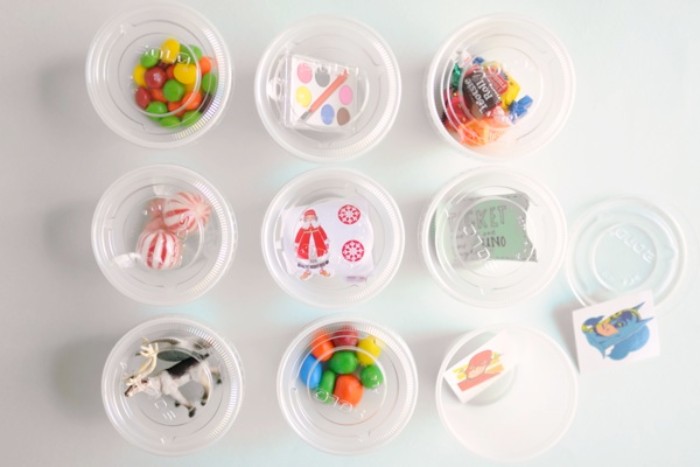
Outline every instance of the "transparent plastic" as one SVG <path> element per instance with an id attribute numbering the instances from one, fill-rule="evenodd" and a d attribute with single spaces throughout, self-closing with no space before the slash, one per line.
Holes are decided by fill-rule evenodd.
<path id="1" fill-rule="evenodd" d="M 577 218 L 573 228 L 567 263 L 567 278 L 576 297 L 586 306 L 612 299 L 624 295 L 651 289 L 656 307 L 663 310 L 675 302 L 679 292 L 686 287 L 689 270 L 697 255 L 697 249 L 688 243 L 684 230 L 670 211 L 645 200 L 628 197 L 620 197 L 597 203 Z"/>
<path id="2" fill-rule="evenodd" d="M 366 301 L 380 293 L 396 274 L 403 254 L 405 239 L 403 223 L 399 209 L 392 197 L 375 181 L 356 171 L 345 169 L 328 169 L 315 169 L 299 176 L 282 188 L 269 205 L 262 226 L 262 250 L 267 267 L 275 280 L 282 289 L 292 296 L 311 305 L 324 308 L 339 308 Z M 294 251 L 294 230 L 290 231 L 284 221 L 286 213 L 298 211 L 303 212 L 310 208 L 314 208 L 325 203 L 364 204 L 364 216 L 372 232 L 373 244 L 371 250 L 365 253 L 366 259 L 371 256 L 371 264 L 363 269 L 363 275 L 343 274 L 336 273 L 324 278 L 319 273 L 304 279 L 304 270 L 300 268 L 297 274 L 290 273 L 290 252 Z M 328 228 L 329 219 L 320 218 L 319 223 L 327 228 L 331 250 L 340 244 Z M 332 255 L 328 268 L 340 268 L 340 264 L 334 264 Z"/>
<path id="3" fill-rule="evenodd" d="M 536 295 L 551 281 L 563 262 L 566 244 L 566 226 L 563 212 L 556 198 L 548 189 L 529 177 L 518 172 L 501 168 L 481 168 L 466 172 L 449 182 L 433 199 L 422 220 L 420 240 L 423 257 L 430 272 L 445 289 L 457 298 L 472 305 L 484 307 L 503 307 Z"/>
<path id="4" fill-rule="evenodd" d="M 447 353 L 438 372 L 436 387 L 436 401 L 438 413 L 445 427 L 471 452 L 494 461 L 507 462 L 519 462 L 528 460 L 544 453 L 558 443 L 570 427 L 576 412 L 578 395 L 578 385 L 574 367 L 560 346 L 545 334 L 529 328 L 506 325 L 499 325 L 467 333 L 458 339 Z M 443 373 L 482 345 L 502 330 L 506 330 L 518 355 L 515 369 L 506 377 L 466 403 L 461 403 L 443 377 Z"/>
<path id="5" fill-rule="evenodd" d="M 233 87 L 232 64 L 225 42 L 213 25 L 198 12 L 180 4 L 171 2 L 156 2 L 122 14 L 107 22 L 95 36 L 87 56 L 86 75 L 88 93 L 95 109 L 107 126 L 127 140 L 146 147 L 167 148 L 183 145 L 200 137 L 215 125 L 222 115 Z M 162 113 L 155 113 L 137 105 L 136 92 L 138 88 L 135 68 L 144 54 L 153 52 L 157 57 L 194 66 L 196 78 L 187 90 L 199 95 L 201 99 L 188 94 Z M 182 44 L 182 54 L 172 58 L 160 47 L 167 39 L 174 39 Z M 194 47 L 201 49 L 201 54 L 210 59 L 211 71 L 205 73 L 200 61 L 190 57 L 196 56 Z M 207 74 L 211 75 L 216 84 L 204 83 Z M 154 97 L 148 100 L 154 102 L 158 99 Z"/>
<path id="6" fill-rule="evenodd" d="M 235 350 L 212 330 L 194 321 L 176 316 L 168 316 L 145 322 L 130 331 L 120 339 L 107 358 L 102 377 L 102 398 L 107 415 L 114 427 L 130 443 L 156 454 L 168 456 L 182 455 L 204 448 L 221 438 L 230 428 L 239 413 L 243 395 L 243 375 L 240 360 Z M 157 393 L 149 394 L 148 390 L 129 384 L 130 378 L 138 374 L 137 380 L 164 381 L 169 368 L 187 366 L 184 377 L 193 379 L 181 385 L 180 372 L 173 370 L 172 380 L 183 398 L 184 404 L 178 404 L 171 389 L 161 386 Z M 157 358 L 148 362 L 156 364 L 141 372 L 147 358 L 143 356 L 149 348 Z M 195 410 L 189 411 L 186 404 L 192 404 Z"/>
<path id="7" fill-rule="evenodd" d="M 104 193 L 95 210 L 92 225 L 92 247 L 99 267 L 115 288 L 132 299 L 153 305 L 176 305 L 196 299 L 212 288 L 223 276 L 232 262 L 237 242 L 237 229 L 233 212 L 220 192 L 199 174 L 181 167 L 163 165 L 145 167 L 126 174 L 111 185 Z M 170 209 L 168 201 L 179 202 L 183 193 L 206 207 L 206 220 L 189 223 L 190 230 L 171 230 L 183 226 L 179 222 L 189 211 L 169 217 L 164 221 L 160 218 Z M 177 242 L 178 248 L 172 248 L 146 236 L 151 231 L 166 232 L 168 241 Z M 170 255 L 162 264 L 156 261 L 161 255 Z M 176 222 L 175 227 L 166 227 L 163 222 Z M 149 245 L 143 246 L 144 241 L 154 241 Z M 154 221 L 159 225 L 152 228 Z"/>
<path id="8" fill-rule="evenodd" d="M 303 159 L 314 162 L 331 162 L 351 159 L 368 151 L 381 141 L 392 126 L 398 112 L 401 90 L 401 80 L 397 61 L 389 46 L 375 31 L 357 21 L 331 16 L 314 16 L 296 23 L 277 37 L 266 50 L 258 66 L 255 82 L 256 103 L 262 122 L 270 134 L 282 147 Z"/>
<path id="9" fill-rule="evenodd" d="M 454 33 L 437 52 L 428 70 L 426 94 L 429 117 L 442 137 L 462 153 L 491 161 L 504 160 L 536 151 L 555 137 L 567 120 L 573 105 L 575 90 L 575 75 L 571 59 L 564 46 L 554 34 L 539 24 L 515 15 L 499 14 L 480 18 L 470 22 Z"/>
<path id="10" fill-rule="evenodd" d="M 394 439 L 404 428 L 412 416 L 417 400 L 418 382 L 415 364 L 409 348 L 401 338 L 390 330 L 366 320 L 347 317 L 336 317 L 319 320 L 302 330 L 286 351 L 280 364 L 277 381 L 278 397 L 283 414 L 296 433 L 305 441 L 316 448 L 330 453 L 350 455 L 374 450 Z M 356 352 L 370 358 L 383 374 L 383 383 L 374 389 L 364 388 L 360 402 L 353 406 L 336 397 L 332 397 L 327 403 L 320 399 L 317 391 L 309 388 L 299 375 L 302 363 L 312 350 L 312 340 L 321 333 L 332 335 L 338 331 L 345 337 L 347 328 L 355 329 L 360 340 L 371 336 L 380 343 L 381 352 L 378 356 L 362 349 L 362 344 L 337 346 L 328 353 L 343 351 Z"/>

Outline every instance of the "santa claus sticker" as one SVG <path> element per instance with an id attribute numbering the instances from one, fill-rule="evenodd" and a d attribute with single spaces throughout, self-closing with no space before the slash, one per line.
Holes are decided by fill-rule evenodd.
<path id="1" fill-rule="evenodd" d="M 323 281 L 337 278 L 354 282 L 362 282 L 370 275 L 374 268 L 372 249 L 374 240 L 372 226 L 369 219 L 366 200 L 356 199 L 332 200 L 286 210 L 282 216 L 282 244 L 287 272 L 305 281 Z"/>

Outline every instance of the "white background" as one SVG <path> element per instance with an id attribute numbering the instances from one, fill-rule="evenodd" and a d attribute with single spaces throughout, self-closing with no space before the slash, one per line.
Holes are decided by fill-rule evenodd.
<path id="1" fill-rule="evenodd" d="M 497 11 L 520 11 L 555 30 L 570 50 L 577 73 L 577 99 L 570 119 L 561 134 L 545 149 L 511 164 L 535 175 L 557 194 L 570 221 L 592 202 L 628 192 L 675 206 L 699 232 L 698 137 L 700 62 L 700 3 L 688 1 L 409 1 L 266 1 L 204 0 L 194 5 L 218 27 L 229 45 L 236 65 L 236 86 L 224 119 L 198 143 L 170 151 L 145 150 L 117 137 L 99 119 L 89 103 L 84 81 L 85 54 L 98 27 L 117 11 L 143 2 L 37 1 L 0 0 L 2 110 L 0 114 L 0 185 L 8 219 L 2 233 L 1 299 L 2 313 L 2 383 L 0 459 L 1 465 L 305 465 L 489 465 L 463 449 L 440 424 L 433 400 L 436 371 L 452 340 L 464 332 L 492 322 L 524 323 L 550 334 L 573 357 L 570 311 L 577 306 L 562 273 L 541 295 L 502 311 L 476 310 L 456 302 L 439 288 L 422 263 L 417 243 L 418 219 L 433 194 L 457 173 L 479 164 L 457 153 L 438 137 L 423 110 L 424 74 L 434 52 L 455 27 L 481 14 Z M 313 167 L 285 153 L 269 137 L 258 118 L 252 93 L 256 63 L 271 39 L 293 21 L 314 13 L 335 13 L 357 18 L 379 31 L 393 48 L 402 71 L 403 91 L 400 113 L 389 136 L 371 153 L 345 166 L 357 168 L 383 184 L 395 197 L 403 213 L 407 232 L 405 257 L 396 279 L 372 302 L 349 310 L 392 327 L 405 338 L 416 356 L 421 392 L 413 420 L 393 443 L 375 453 L 353 458 L 339 458 L 315 451 L 298 438 L 280 415 L 275 394 L 275 375 L 282 352 L 299 329 L 328 313 L 299 304 L 278 289 L 263 265 L 258 231 L 267 205 L 282 183 Z M 211 293 L 190 305 L 167 309 L 142 306 L 116 292 L 97 269 L 90 247 L 90 220 L 97 201 L 109 184 L 128 170 L 154 163 L 178 163 L 197 170 L 210 179 L 229 199 L 241 224 L 239 249 L 231 271 Z M 217 444 L 198 454 L 180 459 L 161 459 L 126 444 L 108 422 L 100 402 L 100 373 L 109 350 L 122 334 L 144 320 L 174 311 L 212 325 L 238 348 L 245 366 L 248 389 L 240 415 L 231 431 Z M 675 310 L 659 319 L 662 357 L 608 372 L 580 376 L 579 410 L 570 431 L 555 448 L 530 465 L 700 465 L 700 373 L 696 371 L 700 297 L 696 287 Z"/>

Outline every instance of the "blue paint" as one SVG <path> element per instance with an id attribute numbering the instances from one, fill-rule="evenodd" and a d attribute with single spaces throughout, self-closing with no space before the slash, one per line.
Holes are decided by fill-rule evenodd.
<path id="1" fill-rule="evenodd" d="M 309 353 L 301 364 L 300 373 L 300 380 L 310 389 L 316 389 L 320 383 L 322 375 L 322 369 L 320 364 L 316 358 Z"/>
<path id="2" fill-rule="evenodd" d="M 329 125 L 332 123 L 335 115 L 335 111 L 333 107 L 329 104 L 325 104 L 321 109 L 321 118 L 324 124 Z"/>

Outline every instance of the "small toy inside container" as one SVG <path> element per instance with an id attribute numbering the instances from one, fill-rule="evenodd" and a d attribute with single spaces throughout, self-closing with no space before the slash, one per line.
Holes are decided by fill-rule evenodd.
<path id="1" fill-rule="evenodd" d="M 256 77 L 256 103 L 263 123 L 275 140 L 286 149 L 302 158 L 315 162 L 346 160 L 360 155 L 378 144 L 391 127 L 398 111 L 401 86 L 398 64 L 388 45 L 377 33 L 364 25 L 347 19 L 328 16 L 316 16 L 299 22 L 278 36 L 268 48 L 259 64 Z"/>
<path id="2" fill-rule="evenodd" d="M 573 103 L 574 89 L 574 73 L 571 61 L 563 45 L 553 34 L 541 26 L 520 17 L 507 15 L 492 15 L 469 22 L 447 40 L 435 56 L 428 74 L 427 95 L 430 117 L 446 140 L 466 153 L 491 157 L 510 157 L 534 151 L 547 143 L 561 128 L 568 117 Z"/>
<path id="3" fill-rule="evenodd" d="M 336 317 L 317 322 L 302 331 L 285 353 L 278 373 L 278 396 L 283 413 L 296 432 L 306 441 L 318 449 L 338 454 L 355 454 L 377 448 L 397 436 L 411 417 L 417 398 L 417 376 L 414 362 L 409 349 L 399 337 L 390 331 L 367 321 Z"/>
<path id="4" fill-rule="evenodd" d="M 130 141 L 149 147 L 173 147 L 196 139 L 213 126 L 222 114 L 232 88 L 232 77 L 231 63 L 225 43 L 213 26 L 197 12 L 176 3 L 156 3 L 118 16 L 103 26 L 96 36 L 89 51 L 86 67 L 86 76 L 89 94 L 96 111 L 109 127 Z"/>
<path id="5" fill-rule="evenodd" d="M 263 253 L 267 266 L 277 283 L 289 294 L 311 305 L 328 308 L 335 308 L 365 301 L 379 293 L 389 282 L 397 271 L 403 251 L 404 241 L 403 224 L 399 210 L 391 196 L 374 181 L 352 170 L 340 169 L 319 169 L 299 176 L 283 187 L 268 208 L 263 224 L 262 239 Z"/>
<path id="6" fill-rule="evenodd" d="M 123 437 L 133 444 L 160 455 L 181 455 L 198 450 L 216 441 L 228 431 L 239 411 L 243 393 L 243 376 L 240 362 L 234 349 L 215 333 L 201 324 L 179 317 L 164 317 L 143 323 L 130 331 L 115 345 L 106 362 L 102 379 L 102 396 L 108 418 Z"/>
<path id="7" fill-rule="evenodd" d="M 236 227 L 232 212 L 224 199 L 208 181 L 190 170 L 174 166 L 151 166 L 131 172 L 115 182 L 104 194 L 94 213 L 92 239 L 94 252 L 98 263 L 108 280 L 121 292 L 139 301 L 154 304 L 173 304 L 186 302 L 197 298 L 215 285 L 228 268 L 232 260 L 236 242 Z"/>
<path id="8" fill-rule="evenodd" d="M 566 244 L 566 224 L 562 210 L 553 194 L 546 188 L 524 174 L 499 168 L 483 168 L 469 171 L 451 181 L 433 199 L 422 222 L 420 241 L 424 258 L 431 273 L 445 289 L 458 299 L 475 306 L 490 307 L 504 307 L 535 295 L 551 281 L 563 262 Z"/>

